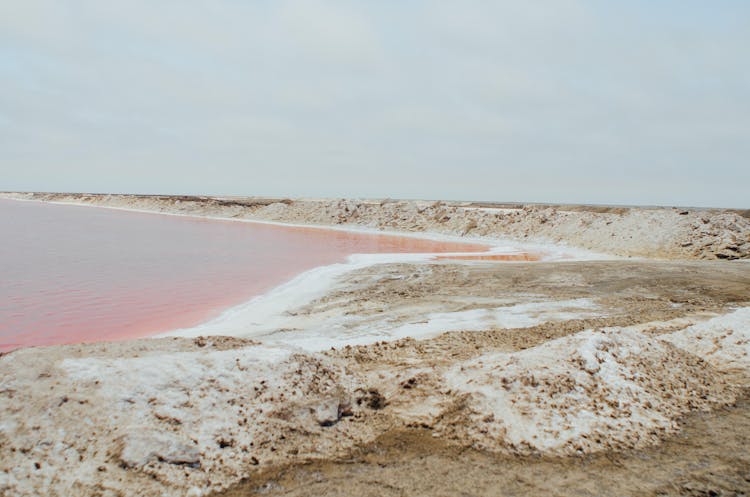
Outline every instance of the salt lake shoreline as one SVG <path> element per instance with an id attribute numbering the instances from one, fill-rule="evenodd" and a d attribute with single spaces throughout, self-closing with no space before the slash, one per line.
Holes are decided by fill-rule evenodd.
<path id="1" fill-rule="evenodd" d="M 572 248 L 625 257 L 641 257 L 661 259 L 683 259 L 730 260 L 750 258 L 750 241 L 746 238 L 750 225 L 750 210 L 670 207 L 616 207 L 576 205 L 499 204 L 447 201 L 324 199 L 282 199 L 259 197 L 168 196 L 158 195 L 91 194 L 0 192 L 0 198 L 64 203 L 224 219 L 243 220 L 372 232 L 388 232 L 408 236 L 422 236 L 464 241 L 513 240 L 524 243 L 559 244 Z"/>
<path id="2" fill-rule="evenodd" d="M 443 202 L 318 200 L 52 194 L 0 194 L 6 198 L 76 203 L 165 213 L 450 236 L 463 239 L 553 243 L 614 256 L 611 260 L 582 260 L 503 264 L 471 261 L 394 261 L 362 265 L 338 275 L 328 291 L 292 305 L 289 320 L 260 342 L 241 336 L 178 337 L 27 349 L 0 356 L 0 490 L 3 495 L 256 495 L 303 495 L 314 486 L 320 494 L 449 495 L 457 480 L 470 494 L 500 494 L 508 484 L 501 475 L 479 479 L 458 468 L 477 462 L 560 461 L 582 485 L 565 487 L 571 495 L 598 483 L 585 469 L 586 461 L 600 461 L 601 495 L 607 495 L 606 478 L 620 478 L 624 486 L 612 485 L 612 495 L 671 495 L 702 482 L 713 490 L 747 492 L 750 458 L 741 451 L 747 437 L 740 425 L 727 424 L 718 443 L 737 448 L 719 463 L 705 455 L 711 442 L 701 416 L 746 417 L 750 372 L 750 265 L 738 259 L 750 259 L 750 220 L 741 212 L 715 209 L 488 206 Z M 672 477 L 639 468 L 638 485 L 607 459 L 646 456 L 667 463 L 670 440 L 683 436 L 696 446 L 695 458 L 707 458 L 715 479 L 689 480 L 676 465 Z M 303 351 L 310 335 L 324 342 L 337 336 L 365 338 L 360 346 L 341 342 L 329 350 Z M 420 477 L 401 473 L 432 453 L 448 454 Z M 517 487 L 515 494 L 530 495 L 550 491 L 542 480 Z M 372 455 L 381 451 L 393 453 L 390 462 Z"/>

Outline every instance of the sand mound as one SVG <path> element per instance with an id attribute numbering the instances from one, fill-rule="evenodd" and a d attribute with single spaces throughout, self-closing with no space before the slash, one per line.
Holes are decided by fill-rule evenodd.
<path id="1" fill-rule="evenodd" d="M 467 410 L 471 421 L 458 424 L 449 416 L 439 428 L 452 438 L 469 437 L 477 447 L 490 450 L 509 450 L 522 453 L 581 454 L 610 449 L 641 447 L 657 443 L 665 434 L 676 431 L 678 418 L 691 410 L 732 402 L 737 392 L 723 377 L 704 362 L 664 341 L 628 329 L 588 331 L 549 342 L 521 352 L 487 354 L 455 366 L 445 374 L 446 381 L 454 396 L 465 396 L 465 406 L 456 413 Z"/>

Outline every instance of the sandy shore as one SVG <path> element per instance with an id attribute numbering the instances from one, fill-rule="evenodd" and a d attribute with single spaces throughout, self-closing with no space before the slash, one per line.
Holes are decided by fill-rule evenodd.
<path id="1" fill-rule="evenodd" d="M 285 325 L 255 340 L 240 337 L 175 337 L 116 343 L 26 349 L 0 356 L 0 492 L 4 495 L 365 495 L 735 495 L 750 492 L 750 459 L 747 455 L 750 371 L 750 263 L 732 260 L 750 256 L 750 222 L 740 213 L 720 210 L 628 209 L 523 206 L 509 207 L 407 202 L 297 201 L 56 195 L 44 194 L 35 198 L 175 213 L 431 232 L 465 236 L 555 242 L 616 255 L 662 259 L 552 262 L 429 261 L 372 265 L 340 275 L 325 294 L 287 309 Z"/>

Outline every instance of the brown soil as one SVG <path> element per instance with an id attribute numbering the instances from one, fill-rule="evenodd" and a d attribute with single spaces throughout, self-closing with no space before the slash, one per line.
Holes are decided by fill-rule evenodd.
<path id="1" fill-rule="evenodd" d="M 689 415 L 682 422 L 682 432 L 654 449 L 574 458 L 510 457 L 457 448 L 432 437 L 430 430 L 412 429 L 390 432 L 373 443 L 354 452 L 349 459 L 333 462 L 315 462 L 267 471 L 214 497 L 287 496 L 412 496 L 538 496 L 543 495 L 566 496 L 746 496 L 750 492 L 750 404 L 746 395 L 737 405 L 708 413 L 700 412 Z"/>

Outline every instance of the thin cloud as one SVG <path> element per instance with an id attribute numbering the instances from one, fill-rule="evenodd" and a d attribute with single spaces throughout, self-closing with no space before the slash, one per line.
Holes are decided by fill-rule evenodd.
<path id="1" fill-rule="evenodd" d="M 0 189 L 454 198 L 530 201 L 718 205 L 746 207 L 750 170 L 750 68 L 745 60 L 750 41 L 750 8 L 745 2 L 638 2 L 618 4 L 583 1 L 420 3 L 294 1 L 272 2 L 102 2 L 30 0 L 0 4 Z"/>

